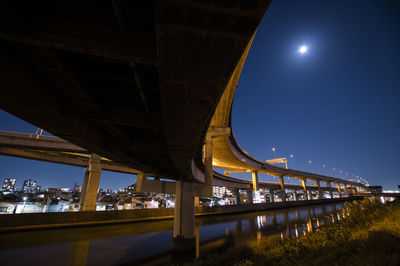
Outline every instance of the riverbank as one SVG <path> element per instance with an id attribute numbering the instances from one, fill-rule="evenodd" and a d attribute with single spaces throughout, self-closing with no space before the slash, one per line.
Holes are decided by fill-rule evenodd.
<path id="1" fill-rule="evenodd" d="M 223 253 L 212 254 L 195 261 L 194 265 L 399 265 L 400 261 L 400 201 L 385 206 L 377 202 L 371 202 L 366 199 L 358 202 L 346 203 L 350 214 L 346 218 L 331 224 L 323 225 L 314 232 L 301 237 L 282 240 L 280 236 L 263 238 L 252 241 L 242 247 L 235 247 L 229 248 Z"/>
<path id="2" fill-rule="evenodd" d="M 0 215 L 0 233 L 6 232 L 41 230 L 61 228 L 110 225 L 113 224 L 132 223 L 163 220 L 170 220 L 174 218 L 174 208 L 155 208 L 153 209 L 141 209 L 113 211 L 95 211 L 73 212 L 32 213 L 12 214 Z M 195 214 L 197 217 L 204 216 L 236 214 L 250 212 L 274 210 L 322 204 L 336 203 L 358 199 L 357 197 L 351 197 L 349 198 L 343 198 L 316 200 L 293 201 L 269 203 L 243 204 L 219 206 L 207 207 L 195 207 Z"/>

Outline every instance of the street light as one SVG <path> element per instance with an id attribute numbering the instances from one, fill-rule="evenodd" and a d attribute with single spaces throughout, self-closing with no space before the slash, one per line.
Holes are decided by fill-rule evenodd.
<path id="1" fill-rule="evenodd" d="M 308 163 L 310 164 L 311 172 L 313 172 L 312 165 L 312 160 L 309 160 Z"/>

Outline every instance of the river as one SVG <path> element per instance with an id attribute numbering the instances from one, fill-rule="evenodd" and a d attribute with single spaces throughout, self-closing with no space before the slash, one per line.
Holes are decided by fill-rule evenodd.
<path id="1" fill-rule="evenodd" d="M 48 230 L 7 233 L 0 233 L 0 247 L 1 265 L 116 265 L 169 264 L 172 256 L 171 249 L 171 242 L 173 223 L 172 219 L 159 221 L 98 226 Z M 225 247 L 242 245 L 250 240 L 273 236 L 285 238 L 289 236 L 294 237 L 310 232 L 322 224 L 334 222 L 345 217 L 346 213 L 343 202 L 330 204 L 317 205 L 279 210 L 224 215 L 204 216 L 196 218 L 196 229 L 197 241 L 196 256 L 201 256 L 209 252 L 214 252 Z"/>

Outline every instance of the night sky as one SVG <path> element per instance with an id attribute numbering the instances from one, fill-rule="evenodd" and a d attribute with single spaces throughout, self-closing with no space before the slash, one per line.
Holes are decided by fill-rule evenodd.
<path id="1" fill-rule="evenodd" d="M 400 160 L 400 2 L 380 0 L 291 1 L 277 0 L 272 2 L 260 25 L 240 78 L 234 102 L 232 121 L 234 133 L 241 147 L 254 156 L 262 160 L 293 155 L 295 159 L 289 160 L 289 167 L 347 179 L 357 176 L 367 179 L 371 185 L 383 185 L 385 189 L 396 189 L 400 181 L 400 175 L 396 170 Z M 83 177 L 83 168 L 52 164 L 4 156 L 0 156 L 0 182 L 7 177 L 17 178 L 17 188 L 21 187 L 24 179 L 33 178 L 44 187 L 72 187 L 75 182 L 81 184 Z M 123 188 L 135 182 L 135 176 L 102 171 L 101 188 Z M 0 129 L 14 131 L 34 133 L 36 128 L 0 110 Z M 304 44 L 309 50 L 303 55 L 298 50 Z M 265 175 L 261 180 L 267 180 Z"/>

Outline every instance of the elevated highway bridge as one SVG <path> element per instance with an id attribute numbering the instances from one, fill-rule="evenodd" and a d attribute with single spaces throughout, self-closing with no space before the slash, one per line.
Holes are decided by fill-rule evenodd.
<path id="1" fill-rule="evenodd" d="M 12 132 L 4 131 L 0 131 L 0 154 L 43 161 L 83 167 L 90 167 L 90 160 L 93 155 L 88 151 L 71 143 L 54 136 L 47 136 L 25 133 Z M 231 177 L 213 171 L 213 186 L 227 187 L 233 189 L 253 190 L 254 182 Z M 140 171 L 112 161 L 101 156 L 99 162 L 99 167 L 103 170 L 139 175 L 154 176 L 150 173 L 144 173 Z M 175 194 L 175 185 L 170 182 L 159 181 L 159 184 L 164 184 L 159 187 L 164 187 L 164 191 L 159 189 L 156 181 L 147 182 L 143 190 L 150 192 L 157 192 L 171 194 Z M 267 189 L 273 191 L 282 190 L 282 185 L 279 183 L 258 181 L 258 188 Z M 323 191 L 338 192 L 338 187 L 320 187 L 309 184 L 305 186 L 307 191 Z M 295 190 L 304 190 L 303 185 L 286 183 L 283 189 Z M 170 183 L 166 186 L 165 183 Z"/>
<path id="2" fill-rule="evenodd" d="M 44 159 L 52 156 L 53 160 L 89 161 L 84 183 L 88 199 L 94 199 L 101 169 L 137 171 L 139 185 L 159 186 L 158 181 L 148 182 L 146 175 L 174 180 L 176 198 L 174 228 L 174 245 L 178 248 L 192 248 L 194 235 L 194 197 L 211 197 L 213 184 L 228 184 L 257 191 L 262 187 L 277 186 L 257 180 L 259 173 L 279 176 L 282 201 L 286 201 L 284 176 L 301 179 L 301 189 L 308 190 L 307 180 L 315 181 L 317 190 L 321 190 L 320 182 L 326 182 L 330 191 L 333 182 L 339 192 L 349 186 L 365 189 L 362 184 L 318 174 L 283 168 L 263 162 L 251 156 L 239 147 L 231 130 L 231 111 L 233 98 L 238 80 L 257 28 L 270 2 L 261 0 L 198 1 L 183 0 L 131 1 L 124 0 L 102 1 L 47 1 L 27 2 L 20 1 L 2 1 L 0 7 L 0 66 L 2 75 L 0 95 L 0 108 L 67 141 L 56 145 L 44 137 L 42 144 L 47 146 L 47 153 L 34 151 L 27 147 L 22 151 L 10 151 L 16 147 L 2 147 L 2 153 L 21 152 L 28 156 Z M 215 173 L 213 167 L 242 172 L 252 172 L 252 181 L 245 181 Z M 51 149 L 58 145 L 67 145 L 56 151 Z M 83 156 L 86 151 L 97 155 Z"/>

